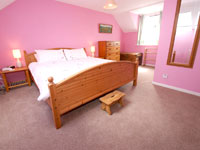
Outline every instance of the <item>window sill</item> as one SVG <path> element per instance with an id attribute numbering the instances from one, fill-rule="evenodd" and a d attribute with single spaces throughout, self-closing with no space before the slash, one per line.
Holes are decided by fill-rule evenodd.
<path id="1" fill-rule="evenodd" d="M 159 45 L 147 45 L 143 44 L 145 45 L 139 44 L 136 45 L 139 46 L 147 46 L 148 47 L 157 46 Z"/>

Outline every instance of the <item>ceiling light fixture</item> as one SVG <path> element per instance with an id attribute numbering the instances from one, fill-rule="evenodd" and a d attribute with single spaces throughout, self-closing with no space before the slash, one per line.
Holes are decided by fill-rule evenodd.
<path id="1" fill-rule="evenodd" d="M 113 9 L 117 8 L 117 5 L 114 0 L 107 0 L 106 4 L 104 5 L 104 9 Z"/>

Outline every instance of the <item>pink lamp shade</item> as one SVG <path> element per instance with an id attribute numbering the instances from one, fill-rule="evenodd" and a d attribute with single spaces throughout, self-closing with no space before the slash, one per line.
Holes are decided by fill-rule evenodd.
<path id="1" fill-rule="evenodd" d="M 95 50 L 95 46 L 91 46 L 91 49 L 92 57 L 94 57 Z"/>
<path id="2" fill-rule="evenodd" d="M 20 49 L 14 49 L 13 52 L 13 57 L 17 59 L 17 67 L 22 67 L 22 64 L 19 58 L 21 58 L 21 54 Z"/>

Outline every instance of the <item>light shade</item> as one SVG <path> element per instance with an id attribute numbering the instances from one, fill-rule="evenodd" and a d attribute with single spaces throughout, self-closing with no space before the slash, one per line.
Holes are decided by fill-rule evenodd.
<path id="1" fill-rule="evenodd" d="M 114 0 L 107 0 L 106 4 L 104 5 L 104 9 L 113 9 L 117 8 L 117 5 Z"/>
<path id="2" fill-rule="evenodd" d="M 95 51 L 95 46 L 91 46 L 91 52 L 94 53 Z"/>
<path id="3" fill-rule="evenodd" d="M 21 58 L 21 53 L 19 49 L 14 49 L 13 52 L 13 57 L 16 58 Z"/>

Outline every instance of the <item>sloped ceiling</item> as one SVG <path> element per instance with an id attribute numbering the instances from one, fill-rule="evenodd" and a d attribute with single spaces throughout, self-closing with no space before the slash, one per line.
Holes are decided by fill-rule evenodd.
<path id="1" fill-rule="evenodd" d="M 164 6 L 164 3 L 159 3 L 149 6 L 138 9 L 136 9 L 132 11 L 129 11 L 135 14 L 141 14 L 145 15 L 146 14 L 150 14 L 162 11 Z"/>
<path id="2" fill-rule="evenodd" d="M 118 14 L 114 14 L 114 16 L 119 25 L 123 31 L 123 32 L 127 33 L 125 32 L 133 32 L 137 31 L 138 24 L 138 20 L 137 15 L 135 15 L 127 11 L 128 12 L 122 12 Z"/>
<path id="3" fill-rule="evenodd" d="M 120 13 L 123 12 L 127 12 L 135 9 L 140 8 L 154 4 L 165 1 L 163 0 L 115 0 L 118 6 L 116 9 L 112 10 L 107 10 L 103 9 L 103 7 L 107 0 L 55 0 L 61 2 L 75 5 L 91 9 L 98 11 L 99 11 L 115 15 Z"/>
<path id="4" fill-rule="evenodd" d="M 14 2 L 16 1 L 14 0 L 0 0 L 0 10 L 1 10 Z"/>
<path id="5" fill-rule="evenodd" d="M 133 32 L 137 30 L 137 22 L 134 22 L 132 15 L 130 11 L 132 11 L 136 9 L 141 8 L 159 3 L 163 3 L 164 0 L 115 0 L 118 6 L 116 9 L 112 10 L 107 10 L 103 9 L 103 7 L 106 2 L 106 0 L 55 0 L 57 1 L 74 5 L 82 7 L 87 8 L 98 11 L 110 14 L 112 14 L 115 18 L 123 31 L 124 32 Z"/>

